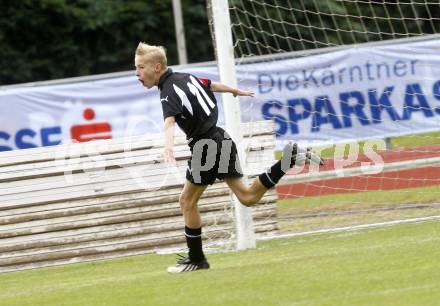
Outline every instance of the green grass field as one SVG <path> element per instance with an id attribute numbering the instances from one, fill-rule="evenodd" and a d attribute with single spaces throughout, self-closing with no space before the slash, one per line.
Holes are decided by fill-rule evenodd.
<path id="1" fill-rule="evenodd" d="M 438 305 L 440 298 L 440 221 L 397 225 L 388 227 L 303 236 L 260 242 L 257 249 L 238 252 L 209 254 L 212 270 L 180 275 L 170 275 L 165 272 L 167 266 L 175 262 L 174 255 L 149 255 L 4 274 L 0 274 L 0 305 L 178 305 L 387 305 Z M 440 215 L 440 186 L 390 191 L 377 191 L 303 198 L 278 202 L 279 224 L 282 232 L 299 232 L 426 216 Z M 440 143 L 440 132 L 421 135 L 393 138 L 393 145 L 397 148 Z M 331 149 L 324 152 L 325 156 L 330 157 L 334 154 Z"/>
<path id="2" fill-rule="evenodd" d="M 412 218 L 440 215 L 440 186 L 414 188 L 394 190 L 361 192 L 355 193 L 330 195 L 315 197 L 308 197 L 278 201 L 277 205 L 279 222 L 279 226 L 282 231 L 293 232 L 301 232 L 348 226 L 382 222 Z"/>
<path id="3" fill-rule="evenodd" d="M 211 254 L 209 258 L 212 266 L 212 270 L 171 276 L 165 272 L 166 266 L 174 262 L 174 255 L 150 255 L 12 273 L 0 274 L 0 305 L 167 305 L 371 305 L 437 305 L 440 298 L 440 221 L 397 225 L 389 227 L 280 239 L 259 243 L 257 249 L 238 252 Z"/>

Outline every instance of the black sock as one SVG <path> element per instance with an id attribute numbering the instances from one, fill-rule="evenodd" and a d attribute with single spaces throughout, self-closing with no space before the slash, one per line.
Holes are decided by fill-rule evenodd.
<path id="1" fill-rule="evenodd" d="M 188 228 L 190 227 L 185 226 L 185 235 L 187 243 L 187 245 L 189 249 L 189 257 L 191 261 L 198 262 L 202 261 L 205 258 L 202 247 L 202 238 L 201 236 L 202 232 L 201 228 L 194 229 Z"/>
<path id="2" fill-rule="evenodd" d="M 259 178 L 261 182 L 265 187 L 269 189 L 275 186 L 279 181 L 285 173 L 282 169 L 281 164 L 281 160 L 272 165 L 269 171 L 264 172 L 259 175 Z"/>
<path id="3" fill-rule="evenodd" d="M 284 175 L 295 163 L 295 159 L 297 151 L 296 144 L 292 145 L 289 144 L 284 147 L 283 151 L 283 155 L 281 159 L 273 165 L 271 167 L 269 170 L 259 175 L 259 179 L 264 186 L 269 189 L 275 186 Z"/>

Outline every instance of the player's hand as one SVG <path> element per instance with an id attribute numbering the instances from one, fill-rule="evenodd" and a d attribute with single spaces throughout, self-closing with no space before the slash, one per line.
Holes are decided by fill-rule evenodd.
<path id="1" fill-rule="evenodd" d="M 165 148 L 162 155 L 163 155 L 165 163 L 167 163 L 173 165 L 177 165 L 176 159 L 175 159 L 174 155 L 173 150 L 169 148 Z"/>
<path id="2" fill-rule="evenodd" d="M 245 91 L 238 89 L 236 89 L 233 93 L 233 95 L 234 97 L 239 96 L 249 96 L 254 97 L 255 93 L 251 91 Z"/>

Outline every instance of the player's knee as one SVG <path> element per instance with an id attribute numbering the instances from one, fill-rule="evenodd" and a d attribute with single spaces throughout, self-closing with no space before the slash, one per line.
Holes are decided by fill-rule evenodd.
<path id="1" fill-rule="evenodd" d="M 196 207 L 196 202 L 195 204 L 191 197 L 192 196 L 181 195 L 179 199 L 179 203 L 181 208 L 181 210 L 183 213 L 194 210 Z"/>
<path id="2" fill-rule="evenodd" d="M 179 203 L 182 210 L 189 205 L 190 201 L 190 198 L 186 196 L 182 195 L 179 198 Z"/>

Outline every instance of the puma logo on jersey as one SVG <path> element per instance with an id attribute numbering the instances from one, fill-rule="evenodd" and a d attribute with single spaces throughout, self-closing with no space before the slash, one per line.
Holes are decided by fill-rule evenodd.
<path id="1" fill-rule="evenodd" d="M 163 98 L 159 100 L 162 102 L 163 101 L 168 102 L 168 96 L 165 97 L 167 98 Z"/>

